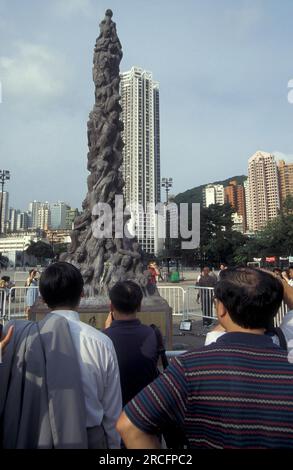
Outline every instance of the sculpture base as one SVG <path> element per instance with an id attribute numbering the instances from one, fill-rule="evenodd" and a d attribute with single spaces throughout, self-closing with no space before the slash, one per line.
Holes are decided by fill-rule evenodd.
<path id="1" fill-rule="evenodd" d="M 144 298 L 141 311 L 139 312 L 137 316 L 141 321 L 142 323 L 147 325 L 154 324 L 161 330 L 165 343 L 165 347 L 170 350 L 172 350 L 172 333 L 173 329 L 172 318 L 172 309 L 164 299 L 158 295 L 154 295 L 149 297 Z M 101 298 L 97 297 L 98 298 L 86 298 L 82 299 L 78 309 L 80 316 L 80 320 L 98 329 L 103 329 L 104 327 L 105 321 L 109 313 L 110 300 L 105 297 Z M 46 305 L 39 299 L 31 309 L 28 320 L 39 321 L 50 311 Z"/>

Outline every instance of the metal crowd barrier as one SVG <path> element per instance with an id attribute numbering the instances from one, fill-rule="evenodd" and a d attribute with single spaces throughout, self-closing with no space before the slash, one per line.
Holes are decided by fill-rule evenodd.
<path id="1" fill-rule="evenodd" d="M 196 286 L 186 286 L 186 308 L 187 312 L 186 315 L 186 319 L 198 318 L 207 319 L 217 319 L 216 314 L 214 298 L 214 287 L 203 287 L 194 285 Z"/>
<path id="2" fill-rule="evenodd" d="M 184 316 L 186 313 L 185 296 L 186 292 L 184 288 L 179 286 L 157 286 L 158 290 L 162 298 L 164 298 L 172 309 L 173 316 Z"/>
<path id="3" fill-rule="evenodd" d="M 8 320 L 13 319 L 17 319 L 26 318 L 27 297 L 27 293 L 29 289 L 39 290 L 37 286 L 33 286 L 27 287 L 20 286 L 16 287 L 10 288 L 8 300 L 7 317 Z"/>
<path id="4" fill-rule="evenodd" d="M 217 321 L 214 298 L 214 287 L 202 287 L 194 285 L 192 286 L 184 286 L 184 288 L 179 286 L 158 286 L 159 293 L 168 303 L 172 309 L 174 317 L 181 316 L 183 320 L 195 319 L 197 318 L 208 319 Z M 282 320 L 288 311 L 288 308 L 283 301 L 274 321 L 276 327 L 281 324 Z"/>
<path id="5" fill-rule="evenodd" d="M 0 288 L 0 319 L 1 323 L 4 323 L 6 318 L 7 311 L 7 289 L 3 288 Z"/>
<path id="6" fill-rule="evenodd" d="M 165 299 L 172 309 L 173 316 L 180 317 L 184 320 L 198 318 L 216 320 L 216 316 L 213 287 L 187 286 L 158 286 L 159 293 Z M 9 290 L 5 289 L 0 289 L 0 321 L 4 321 L 16 318 L 26 318 L 27 294 L 28 289 L 39 289 L 35 286 L 28 287 L 19 286 L 13 287 Z M 279 326 L 288 311 L 287 307 L 283 302 L 275 318 L 275 326 Z"/>
<path id="7" fill-rule="evenodd" d="M 213 299 L 213 288 L 196 286 L 184 286 L 184 288 L 180 286 L 158 286 L 159 294 L 165 299 L 172 309 L 173 315 L 174 317 L 181 316 L 185 321 L 193 317 L 206 318 L 212 318 L 216 319 L 216 316 Z"/>
<path id="8" fill-rule="evenodd" d="M 287 312 L 288 314 L 288 309 L 287 305 L 283 301 L 279 310 L 277 314 L 274 319 L 274 326 L 276 327 L 280 326 L 281 323 L 283 319 L 286 314 Z"/>

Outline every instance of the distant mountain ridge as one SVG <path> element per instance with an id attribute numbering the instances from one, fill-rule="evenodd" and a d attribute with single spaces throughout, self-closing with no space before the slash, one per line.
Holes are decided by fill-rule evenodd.
<path id="1" fill-rule="evenodd" d="M 177 204 L 184 203 L 202 203 L 203 201 L 203 191 L 204 187 L 208 184 L 219 184 L 224 186 L 224 187 L 229 185 L 230 181 L 236 180 L 238 184 L 242 185 L 247 178 L 247 176 L 243 175 L 239 175 L 241 176 L 234 176 L 227 179 L 226 180 L 218 181 L 211 183 L 207 183 L 188 190 L 184 192 L 180 193 L 175 197 L 175 201 Z"/>

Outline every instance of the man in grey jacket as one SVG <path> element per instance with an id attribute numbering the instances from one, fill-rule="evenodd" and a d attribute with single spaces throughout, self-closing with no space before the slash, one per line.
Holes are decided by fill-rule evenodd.
<path id="1" fill-rule="evenodd" d="M 111 340 L 95 329 L 81 322 L 76 311 L 83 291 L 83 281 L 79 270 L 72 265 L 64 262 L 52 264 L 45 270 L 40 279 L 40 292 L 51 311 L 40 323 L 23 321 L 14 322 L 14 331 L 11 342 L 7 347 L 0 370 L 0 447 L 11 448 L 120 448 L 120 437 L 115 429 L 115 425 L 122 408 L 119 370 L 115 351 Z"/>

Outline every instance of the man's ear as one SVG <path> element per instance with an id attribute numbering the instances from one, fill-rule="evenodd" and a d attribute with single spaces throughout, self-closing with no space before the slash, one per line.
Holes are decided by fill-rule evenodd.
<path id="1" fill-rule="evenodd" d="M 110 302 L 110 312 L 112 312 L 113 314 L 114 308 L 112 302 Z"/>
<path id="2" fill-rule="evenodd" d="M 221 323 L 227 319 L 228 312 L 226 308 L 222 302 L 218 300 L 217 299 L 216 310 L 218 319 L 220 323 Z"/>
<path id="3" fill-rule="evenodd" d="M 82 290 L 80 297 L 81 298 L 85 297 L 84 290 Z"/>

